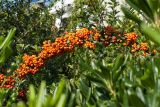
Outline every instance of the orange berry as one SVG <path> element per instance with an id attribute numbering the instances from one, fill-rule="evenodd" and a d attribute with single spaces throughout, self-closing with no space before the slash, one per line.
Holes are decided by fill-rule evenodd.
<path id="1" fill-rule="evenodd" d="M 131 32 L 133 33 L 129 33 L 125 34 L 127 38 L 127 43 L 126 44 L 127 46 L 136 42 L 138 36 L 137 35 L 135 32 Z"/>
<path id="2" fill-rule="evenodd" d="M 145 51 L 145 52 L 149 50 L 149 47 L 147 43 L 143 43 L 143 41 L 140 45 L 140 50 Z"/>

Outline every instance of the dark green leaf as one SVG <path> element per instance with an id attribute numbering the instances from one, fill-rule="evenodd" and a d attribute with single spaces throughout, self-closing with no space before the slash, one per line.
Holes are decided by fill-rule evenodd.
<path id="1" fill-rule="evenodd" d="M 129 97 L 129 101 L 133 107 L 145 107 L 147 106 L 143 103 L 145 102 L 142 102 L 140 98 L 136 95 L 134 94 L 132 94 L 127 97 Z"/>
<path id="2" fill-rule="evenodd" d="M 129 9 L 123 6 L 121 8 L 126 17 L 133 20 L 138 23 L 141 23 L 141 20 L 135 15 L 129 11 Z"/>

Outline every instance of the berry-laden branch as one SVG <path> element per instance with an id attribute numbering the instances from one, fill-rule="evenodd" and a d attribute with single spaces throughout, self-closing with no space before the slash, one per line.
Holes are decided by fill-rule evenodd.
<path id="1" fill-rule="evenodd" d="M 73 51 L 76 46 L 81 47 L 89 48 L 94 50 L 96 47 L 96 42 L 100 42 L 103 43 L 104 46 L 107 46 L 111 44 L 109 43 L 118 44 L 122 44 L 125 46 L 131 46 L 132 48 L 131 52 L 135 52 L 140 50 L 148 53 L 149 47 L 147 43 L 142 43 L 139 45 L 137 45 L 137 41 L 136 43 L 138 37 L 136 33 L 132 32 L 133 33 L 120 34 L 117 30 L 110 26 L 107 26 L 103 31 L 103 33 L 99 31 L 96 29 L 92 29 L 90 30 L 86 28 L 81 28 L 83 29 L 76 30 L 76 32 L 65 33 L 65 35 L 61 37 L 56 38 L 54 42 L 49 41 L 44 41 L 43 44 L 41 52 L 37 55 L 31 55 L 24 54 L 22 63 L 18 69 L 14 71 L 13 75 L 7 77 L 3 74 L 0 74 L 0 88 L 13 88 L 15 83 L 14 78 L 19 77 L 17 78 L 23 79 L 28 74 L 35 74 L 40 71 L 40 70 L 44 65 L 45 62 L 49 59 L 56 56 L 60 55 L 64 53 Z"/>

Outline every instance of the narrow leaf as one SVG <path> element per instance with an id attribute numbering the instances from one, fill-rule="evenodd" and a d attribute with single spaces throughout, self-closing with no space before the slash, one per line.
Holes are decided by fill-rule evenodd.
<path id="1" fill-rule="evenodd" d="M 133 20 L 138 23 L 141 23 L 141 20 L 135 15 L 129 11 L 129 9 L 123 6 L 121 8 L 126 17 Z"/>
<path id="2" fill-rule="evenodd" d="M 149 26 L 145 24 L 142 24 L 141 27 L 142 31 L 153 41 L 159 45 L 160 45 L 160 32 L 154 28 Z"/>

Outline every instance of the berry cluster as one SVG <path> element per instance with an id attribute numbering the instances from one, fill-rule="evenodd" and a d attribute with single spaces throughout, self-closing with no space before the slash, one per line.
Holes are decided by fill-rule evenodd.
<path id="1" fill-rule="evenodd" d="M 132 46 L 132 48 L 131 52 L 133 53 L 137 51 L 139 51 L 140 48 L 138 44 L 136 43 L 135 42 Z"/>
<path id="2" fill-rule="evenodd" d="M 141 43 L 140 44 L 140 45 L 136 43 L 135 42 L 132 46 L 132 48 L 131 52 L 134 53 L 139 51 L 143 51 L 145 53 L 143 55 L 145 56 L 150 53 L 149 50 L 149 48 L 148 43 L 143 42 Z M 155 55 L 157 51 L 156 50 L 152 50 L 154 51 L 150 54 L 154 53 L 152 54 Z"/>
<path id="3" fill-rule="evenodd" d="M 138 35 L 137 37 L 137 34 L 134 32 L 130 33 L 127 33 L 126 35 L 127 41 L 125 45 L 128 46 L 135 43 L 137 39 Z"/>
<path id="4" fill-rule="evenodd" d="M 132 32 L 133 33 L 126 33 L 124 36 L 112 27 L 111 26 L 107 26 L 103 32 L 103 33 L 98 31 L 97 29 L 90 30 L 86 28 L 84 28 L 80 29 L 75 32 L 65 33 L 65 35 L 61 37 L 56 38 L 54 42 L 49 41 L 51 40 L 45 41 L 44 40 L 43 44 L 41 52 L 37 55 L 31 55 L 24 54 L 23 58 L 23 62 L 19 67 L 14 73 L 12 76 L 7 77 L 2 74 L 0 74 L 0 83 L 1 87 L 0 88 L 13 88 L 15 82 L 13 78 L 17 77 L 21 79 L 22 79 L 28 74 L 35 74 L 43 67 L 45 63 L 49 58 L 57 56 L 64 53 L 73 51 L 76 46 L 81 47 L 83 47 L 91 49 L 95 49 L 96 47 L 95 41 L 96 42 L 101 42 L 106 46 L 110 45 L 110 43 L 117 44 L 123 44 L 126 46 L 132 46 L 132 48 L 131 52 L 135 52 L 140 50 L 146 52 L 150 51 L 149 50 L 149 47 L 147 43 L 141 43 L 139 46 L 136 42 L 137 38 L 138 37 L 136 33 Z M 157 51 L 152 52 L 155 54 L 156 52 Z"/>
<path id="5" fill-rule="evenodd" d="M 140 50 L 144 51 L 145 52 L 149 51 L 149 47 L 147 43 L 143 43 L 143 41 L 140 45 Z"/>
<path id="6" fill-rule="evenodd" d="M 28 74 L 33 74 L 37 73 L 44 64 L 45 61 L 50 58 L 64 53 L 67 52 L 69 52 L 73 50 L 75 46 L 83 46 L 87 48 L 94 49 L 95 49 L 95 44 L 90 41 L 90 35 L 94 33 L 86 28 L 84 28 L 79 30 L 78 30 L 74 33 L 66 33 L 64 36 L 56 38 L 55 40 L 56 41 L 52 43 L 51 41 L 44 41 L 43 43 L 42 50 L 37 56 L 35 55 L 30 56 L 25 54 L 23 57 L 23 62 L 17 70 L 15 71 L 18 76 L 18 77 L 22 78 Z"/>
<path id="7" fill-rule="evenodd" d="M 18 93 L 18 97 L 22 98 L 26 96 L 26 90 L 20 90 Z"/>
<path id="8" fill-rule="evenodd" d="M 106 26 L 108 27 L 105 27 L 104 31 L 104 35 L 103 39 L 105 39 L 100 41 L 105 45 L 103 46 L 107 46 L 111 44 L 111 43 L 114 44 L 120 44 L 125 41 L 125 37 L 122 35 L 124 35 L 123 32 L 121 32 L 111 26 Z"/>
<path id="9" fill-rule="evenodd" d="M 14 79 L 10 76 L 6 77 L 5 75 L 1 74 L 0 75 L 0 88 L 10 88 L 8 89 L 13 88 L 15 80 L 14 82 Z"/>
<path id="10" fill-rule="evenodd" d="M 106 26 L 108 27 L 105 27 L 104 31 L 106 35 L 111 36 L 115 33 L 117 32 L 117 30 L 111 26 Z"/>

